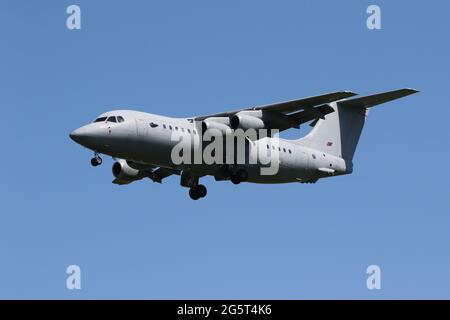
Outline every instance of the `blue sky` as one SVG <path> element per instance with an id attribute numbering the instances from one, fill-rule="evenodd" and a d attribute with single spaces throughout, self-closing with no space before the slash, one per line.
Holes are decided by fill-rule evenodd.
<path id="1" fill-rule="evenodd" d="M 442 1 L 232 1 L 14 1 L 3 1 L 0 13 L 0 85 L 2 168 L 0 215 L 0 298 L 148 298 L 211 299 L 218 298 L 291 299 L 330 298 L 450 298 L 450 219 L 447 199 L 449 195 L 447 161 L 450 157 L 448 125 L 449 60 L 448 23 L 449 2 Z M 111 159 L 105 159 L 102 167 L 92 168 L 89 163 L 92 154 L 69 140 L 68 133 L 105 111 L 121 107 L 174 116 L 188 116 L 211 113 L 345 89 L 367 94 L 405 87 L 416 87 L 421 93 L 372 110 L 355 156 L 353 175 L 320 181 L 314 185 L 240 185 L 204 179 L 209 191 L 208 197 L 194 203 L 174 177 L 160 185 L 144 180 L 125 187 L 112 185 Z M 69 32 L 66 27 L 66 6 L 78 3 L 82 11 L 82 30 Z M 375 3 L 382 9 L 382 31 L 369 31 L 366 27 L 366 6 Z M 66 290 L 66 268 L 75 263 L 82 269 L 82 290 Z M 382 269 L 382 290 L 366 289 L 366 268 L 373 263 Z M 285 136 L 298 137 L 306 130 L 288 132 Z"/>

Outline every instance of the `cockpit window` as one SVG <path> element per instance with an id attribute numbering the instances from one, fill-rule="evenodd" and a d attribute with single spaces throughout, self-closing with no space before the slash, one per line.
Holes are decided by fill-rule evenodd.
<path id="1" fill-rule="evenodd" d="M 115 124 L 116 120 L 116 117 L 114 116 L 112 116 L 108 118 L 107 121 L 108 122 L 114 122 Z"/>
<path id="2" fill-rule="evenodd" d="M 101 118 L 97 118 L 94 122 L 103 122 L 108 118 L 106 117 L 99 117 Z"/>
<path id="3" fill-rule="evenodd" d="M 118 116 L 117 118 L 117 122 L 121 123 L 125 121 L 123 117 L 122 116 Z"/>

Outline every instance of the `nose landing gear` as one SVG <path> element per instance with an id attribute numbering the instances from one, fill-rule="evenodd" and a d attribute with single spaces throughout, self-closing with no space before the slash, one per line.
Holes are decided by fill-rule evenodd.
<path id="1" fill-rule="evenodd" d="M 102 158 L 97 154 L 99 153 L 95 153 L 94 159 L 93 157 L 91 160 L 91 165 L 95 167 L 98 166 L 102 164 Z"/>
<path id="2" fill-rule="evenodd" d="M 207 188 L 203 185 L 199 185 L 201 184 L 194 186 L 189 190 L 189 195 L 193 200 L 197 200 L 201 198 L 204 198 L 207 194 Z"/>

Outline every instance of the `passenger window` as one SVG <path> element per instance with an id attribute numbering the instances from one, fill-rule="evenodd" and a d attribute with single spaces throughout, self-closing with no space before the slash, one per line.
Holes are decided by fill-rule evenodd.
<path id="1" fill-rule="evenodd" d="M 179 128 L 176 126 L 175 125 L 175 129 L 177 132 Z"/>
<path id="2" fill-rule="evenodd" d="M 165 124 L 163 124 L 163 128 L 166 129 L 167 129 L 167 128 Z"/>
<path id="3" fill-rule="evenodd" d="M 197 134 L 196 130 L 194 128 L 193 133 L 196 134 Z"/>
<path id="4" fill-rule="evenodd" d="M 170 130 L 173 130 L 172 126 L 170 124 L 169 126 Z"/>
<path id="5" fill-rule="evenodd" d="M 151 122 L 150 125 L 150 127 L 154 128 L 158 127 L 158 124 L 154 123 L 155 122 Z"/>
<path id="6" fill-rule="evenodd" d="M 118 116 L 117 118 L 117 122 L 121 123 L 125 121 L 123 117 L 122 116 Z"/>
<path id="7" fill-rule="evenodd" d="M 284 148 L 283 147 L 283 152 L 287 153 L 286 152 L 286 149 Z"/>
<path id="8" fill-rule="evenodd" d="M 191 131 L 191 130 L 188 128 L 187 130 L 190 135 Z"/>
<path id="9" fill-rule="evenodd" d="M 288 151 L 291 155 L 292 153 L 291 149 L 288 149 Z"/>
<path id="10" fill-rule="evenodd" d="M 269 145 L 267 143 L 267 149 L 270 149 Z"/>
<path id="11" fill-rule="evenodd" d="M 107 121 L 108 122 L 114 122 L 115 124 L 116 120 L 116 117 L 114 116 L 112 116 L 108 118 Z"/>

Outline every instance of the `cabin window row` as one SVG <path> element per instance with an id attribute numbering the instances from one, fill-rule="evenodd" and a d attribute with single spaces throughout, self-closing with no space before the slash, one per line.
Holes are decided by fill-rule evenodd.
<path id="1" fill-rule="evenodd" d="M 278 151 L 280 152 L 282 151 L 286 153 L 287 151 L 289 154 L 293 154 L 292 153 L 291 149 L 289 149 L 278 147 Z M 276 147 L 274 146 L 272 146 L 272 150 L 276 150 Z M 267 149 L 270 149 L 270 147 L 268 143 L 267 145 Z"/>
<path id="2" fill-rule="evenodd" d="M 192 134 L 197 134 L 197 133 L 195 129 L 192 129 L 175 126 L 163 124 L 162 127 L 167 130 L 167 129 L 172 131 L 175 130 L 175 131 L 188 132 L 189 134 L 194 133 Z M 151 121 L 150 126 L 153 128 L 157 127 L 159 125 Z"/>

